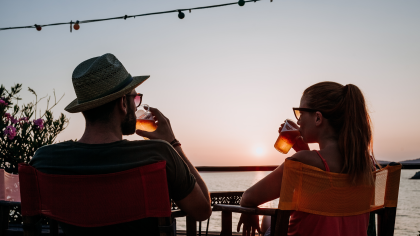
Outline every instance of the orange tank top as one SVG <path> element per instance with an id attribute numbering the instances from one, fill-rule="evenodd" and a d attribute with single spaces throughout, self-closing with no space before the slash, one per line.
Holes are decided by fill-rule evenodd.
<path id="1" fill-rule="evenodd" d="M 358 236 L 366 236 L 369 222 L 369 213 L 351 216 L 324 216 L 307 213 L 298 211 L 293 211 L 291 215 L 289 226 L 288 236 Z M 319 156 L 323 162 L 326 171 L 329 172 L 330 170 L 325 160 L 318 151 L 316 151 Z"/>

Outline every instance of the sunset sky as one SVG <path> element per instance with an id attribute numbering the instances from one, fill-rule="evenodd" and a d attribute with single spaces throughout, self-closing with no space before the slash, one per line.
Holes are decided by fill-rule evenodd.
<path id="1" fill-rule="evenodd" d="M 343 84 L 354 83 L 364 92 L 374 125 L 374 149 L 377 160 L 402 160 L 420 158 L 420 27 L 420 1 L 358 0 L 349 1 L 337 0 L 265 0 L 240 7 L 236 5 L 218 8 L 185 12 L 185 19 L 179 20 L 176 13 L 84 24 L 80 24 L 80 30 L 69 33 L 69 25 L 46 27 L 39 32 L 34 29 L 24 29 L 0 31 L 0 82 L 7 88 L 20 82 L 25 86 L 21 96 L 26 103 L 35 99 L 26 89 L 31 86 L 39 95 L 66 94 L 54 111 L 56 117 L 61 111 L 70 118 L 70 125 L 58 136 L 57 141 L 80 138 L 84 130 L 84 120 L 81 114 L 69 114 L 62 109 L 75 98 L 71 77 L 74 69 L 81 61 L 107 53 L 113 53 L 124 65 L 131 75 L 148 75 L 152 76 L 136 90 L 144 95 L 144 103 L 160 109 L 170 120 L 177 138 L 194 165 L 280 165 L 287 156 L 276 151 L 273 146 L 278 134 L 278 128 L 285 118 L 294 118 L 292 107 L 297 107 L 304 89 L 319 81 L 335 81 Z M 125 0 L 55 1 L 51 0 L 31 1 L 0 1 L 0 28 L 112 17 L 203 6 L 232 2 L 228 0 L 177 1 L 163 0 L 145 1 Z M 142 138 L 134 135 L 126 138 L 133 140 Z"/>

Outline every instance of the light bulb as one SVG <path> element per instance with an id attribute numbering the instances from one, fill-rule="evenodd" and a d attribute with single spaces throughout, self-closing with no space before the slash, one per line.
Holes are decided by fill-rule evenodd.
<path id="1" fill-rule="evenodd" d="M 186 16 L 185 15 L 182 11 L 179 11 L 178 17 L 180 18 L 178 19 L 182 19 Z"/>

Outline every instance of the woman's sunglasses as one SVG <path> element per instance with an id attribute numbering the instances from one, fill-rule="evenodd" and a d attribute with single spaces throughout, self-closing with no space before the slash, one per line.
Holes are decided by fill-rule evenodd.
<path id="1" fill-rule="evenodd" d="M 137 109 L 141 104 L 143 95 L 144 94 L 139 93 L 135 94 L 129 94 L 125 96 L 135 96 L 134 98 L 134 102 Z"/>
<path id="2" fill-rule="evenodd" d="M 320 111 L 316 109 L 304 108 L 293 108 L 294 114 L 297 120 L 299 120 L 300 119 L 301 111 L 308 112 L 315 112 Z M 322 112 L 321 113 L 322 115 Z"/>

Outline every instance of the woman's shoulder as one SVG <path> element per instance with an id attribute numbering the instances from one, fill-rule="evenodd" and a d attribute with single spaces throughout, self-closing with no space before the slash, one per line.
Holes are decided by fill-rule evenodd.
<path id="1" fill-rule="evenodd" d="M 319 168 L 323 170 L 325 170 L 324 164 L 323 164 L 322 160 L 315 151 L 303 150 L 296 153 L 290 157 L 286 158 L 286 159 L 294 161 L 297 161 L 307 165 L 313 166 Z"/>

